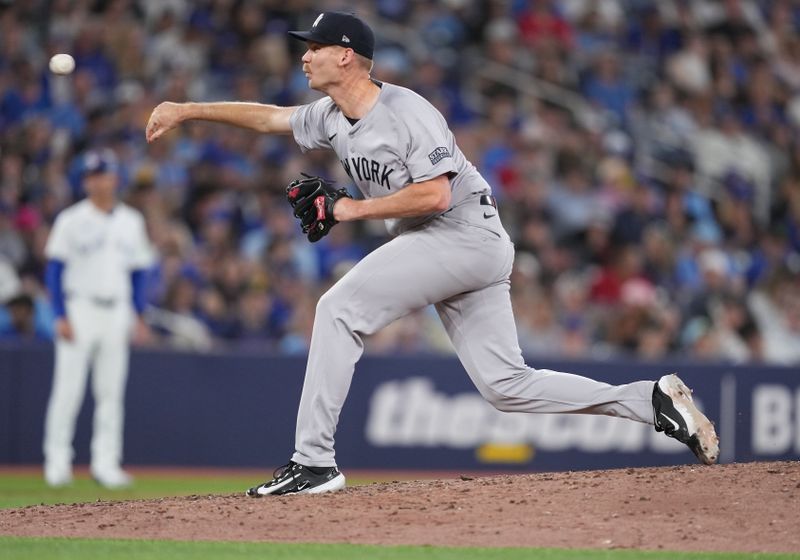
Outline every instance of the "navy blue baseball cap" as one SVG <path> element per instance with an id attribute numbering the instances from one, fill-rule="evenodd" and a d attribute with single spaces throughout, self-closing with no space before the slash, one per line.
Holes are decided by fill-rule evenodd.
<path id="1" fill-rule="evenodd" d="M 291 36 L 304 41 L 311 41 L 325 45 L 337 45 L 348 48 L 352 48 L 356 53 L 372 60 L 374 51 L 374 34 L 370 27 L 359 18 L 350 13 L 330 11 L 321 13 L 315 20 L 309 31 L 288 31 Z"/>
<path id="2" fill-rule="evenodd" d="M 119 168 L 117 158 L 112 150 L 106 148 L 104 149 L 92 150 L 86 153 L 83 158 L 82 175 L 85 176 L 103 173 L 116 173 Z"/>

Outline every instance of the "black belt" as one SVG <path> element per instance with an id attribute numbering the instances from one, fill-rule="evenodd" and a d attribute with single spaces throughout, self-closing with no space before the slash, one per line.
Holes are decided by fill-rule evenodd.
<path id="1" fill-rule="evenodd" d="M 73 293 L 65 293 L 66 299 L 84 299 L 99 307 L 110 308 L 115 306 L 118 302 L 118 298 L 105 298 L 97 296 L 92 296 L 84 297 L 78 296 Z"/>
<path id="2" fill-rule="evenodd" d="M 90 300 L 93 304 L 102 307 L 109 308 L 115 306 L 118 300 L 111 298 L 91 297 Z"/>
<path id="3" fill-rule="evenodd" d="M 496 209 L 497 209 L 496 199 L 491 195 L 484 194 L 479 197 L 479 205 L 486 205 L 491 206 Z M 446 211 L 442 214 L 447 214 L 455 208 L 455 207 L 451 207 Z M 472 202 L 471 198 L 468 202 Z"/>

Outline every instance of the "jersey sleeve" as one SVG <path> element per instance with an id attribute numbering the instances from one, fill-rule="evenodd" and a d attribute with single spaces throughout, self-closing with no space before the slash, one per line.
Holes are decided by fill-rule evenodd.
<path id="1" fill-rule="evenodd" d="M 64 263 L 56 259 L 50 259 L 47 263 L 45 271 L 45 284 L 50 295 L 53 312 L 57 318 L 66 317 L 65 295 L 63 288 L 63 279 Z"/>
<path id="2" fill-rule="evenodd" d="M 57 216 L 48 238 L 45 247 L 45 255 L 48 259 L 61 261 L 67 263 L 71 256 L 68 226 L 67 224 L 68 220 L 67 216 L 63 212 Z"/>
<path id="3" fill-rule="evenodd" d="M 405 111 L 404 119 L 408 125 L 406 131 L 408 149 L 406 163 L 412 182 L 416 183 L 426 181 L 442 175 L 453 175 L 457 170 L 453 157 L 455 148 L 453 136 L 449 129 L 443 116 L 428 102 L 420 99 Z"/>
<path id="4" fill-rule="evenodd" d="M 326 132 L 326 117 L 329 112 L 332 102 L 329 97 L 325 97 L 309 104 L 298 106 L 290 117 L 290 123 L 295 141 L 304 153 L 308 150 L 326 148 L 331 148 Z"/>

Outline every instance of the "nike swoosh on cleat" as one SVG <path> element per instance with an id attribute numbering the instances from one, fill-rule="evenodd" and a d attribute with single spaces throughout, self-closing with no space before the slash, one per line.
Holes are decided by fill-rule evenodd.
<path id="1" fill-rule="evenodd" d="M 483 216 L 486 219 L 488 219 L 492 217 L 496 216 L 496 214 L 490 214 L 484 213 Z"/>
<path id="2" fill-rule="evenodd" d="M 675 430 L 677 430 L 680 428 L 678 424 L 672 419 L 666 415 L 662 412 L 660 412 L 660 415 L 666 419 L 673 425 Z"/>
<path id="3" fill-rule="evenodd" d="M 269 489 L 271 491 L 265 493 L 271 493 L 277 490 L 282 488 L 292 482 L 293 482 L 293 478 L 289 477 L 284 480 L 276 483 L 272 485 L 265 484 L 260 486 L 259 488 Z M 264 493 L 260 493 L 258 494 L 264 495 Z"/>

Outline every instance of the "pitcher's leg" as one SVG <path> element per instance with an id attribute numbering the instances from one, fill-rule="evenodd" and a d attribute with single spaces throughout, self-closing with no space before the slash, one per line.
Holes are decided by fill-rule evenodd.
<path id="1" fill-rule="evenodd" d="M 318 467 L 335 466 L 334 449 L 334 435 L 340 412 L 349 390 L 355 365 L 363 350 L 362 337 L 373 333 L 412 311 L 472 288 L 473 284 L 483 282 L 484 269 L 494 270 L 491 248 L 474 248 L 466 254 L 466 245 L 474 242 L 468 237 L 452 239 L 440 238 L 436 231 L 405 233 L 377 249 L 360 262 L 320 298 L 317 307 L 303 390 L 298 412 L 296 435 L 296 451 L 292 460 L 305 466 Z M 464 251 L 467 257 L 458 259 L 459 251 Z"/>
<path id="2" fill-rule="evenodd" d="M 53 382 L 45 419 L 43 450 L 44 451 L 46 476 L 50 471 L 56 479 L 59 473 L 70 473 L 74 454 L 73 445 L 77 416 L 84 398 L 88 368 L 89 347 L 87 342 L 80 339 L 72 341 L 57 340 L 55 346 L 55 362 Z"/>
<path id="3" fill-rule="evenodd" d="M 360 262 L 319 299 L 317 306 L 302 395 L 298 411 L 296 434 L 296 451 L 292 460 L 305 466 L 318 467 L 335 466 L 334 436 L 340 412 L 349 390 L 355 366 L 363 351 L 362 337 L 373 333 L 412 310 L 429 304 L 422 291 L 401 289 L 416 275 L 424 275 L 422 263 L 416 257 L 423 240 L 413 236 L 401 236 L 374 251 Z"/>
<path id="4" fill-rule="evenodd" d="M 477 388 L 488 401 L 500 410 L 514 412 L 602 414 L 627 418 L 646 423 L 653 423 L 652 397 L 654 382 L 644 381 L 615 386 L 577 375 L 542 369 L 536 370 L 525 365 L 519 346 L 509 293 L 509 282 L 503 281 L 489 286 L 479 291 L 457 295 L 436 306 L 461 361 Z"/>
<path id="5" fill-rule="evenodd" d="M 349 390 L 355 365 L 363 350 L 362 336 L 364 325 L 356 325 L 354 321 L 342 318 L 348 311 L 337 298 L 337 284 L 321 297 L 317 304 L 304 381 L 297 417 L 295 451 L 292 460 L 305 466 L 318 467 L 335 466 L 333 447 L 334 435 L 340 412 Z"/>

